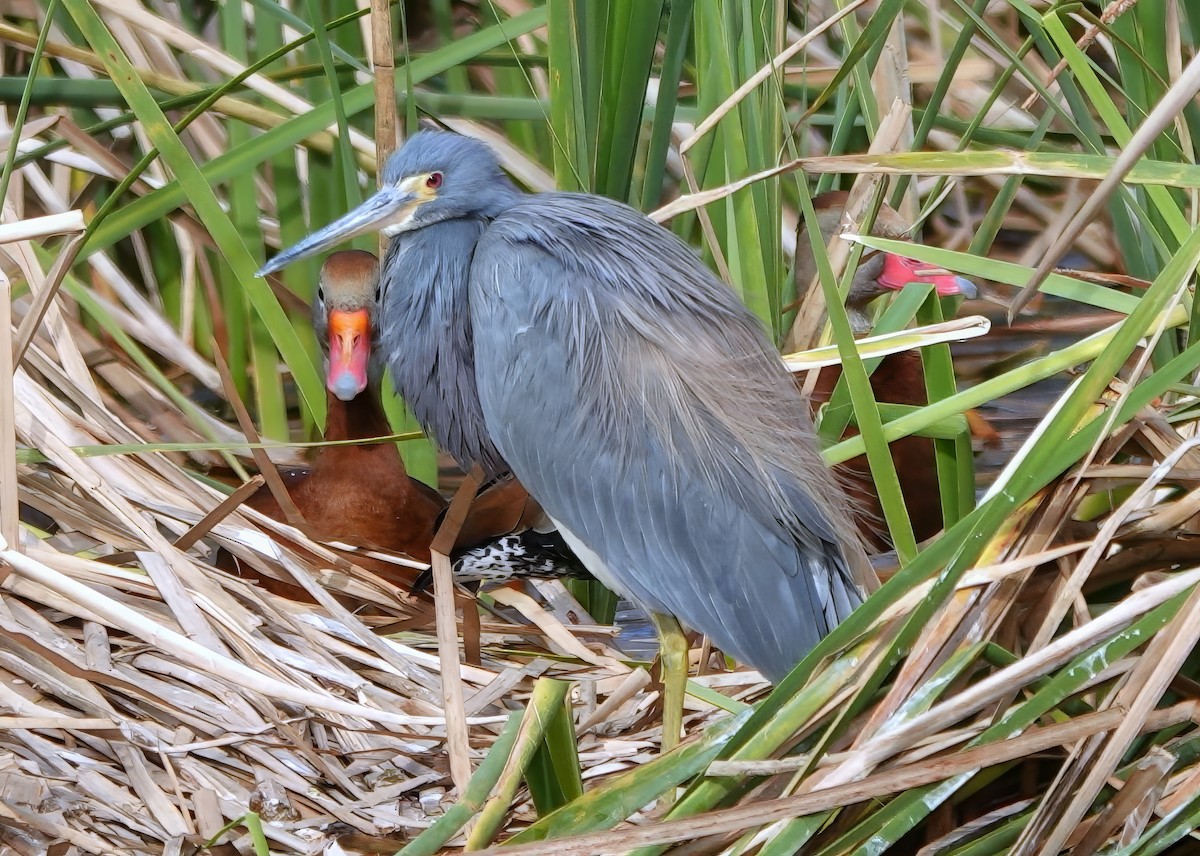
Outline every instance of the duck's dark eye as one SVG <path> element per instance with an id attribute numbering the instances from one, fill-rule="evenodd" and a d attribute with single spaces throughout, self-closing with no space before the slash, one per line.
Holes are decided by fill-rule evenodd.
<path id="1" fill-rule="evenodd" d="M 324 292 L 322 287 L 318 287 L 317 294 L 317 298 L 319 302 L 324 302 L 325 298 Z"/>
<path id="2" fill-rule="evenodd" d="M 442 185 L 443 179 L 443 174 L 440 172 L 433 172 L 426 178 L 426 186 L 431 189 L 437 189 Z"/>

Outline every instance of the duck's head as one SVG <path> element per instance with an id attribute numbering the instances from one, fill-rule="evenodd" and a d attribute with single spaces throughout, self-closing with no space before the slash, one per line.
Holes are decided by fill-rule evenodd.
<path id="1" fill-rule="evenodd" d="M 313 321 L 316 334 L 327 354 L 326 387 L 341 401 L 351 401 L 369 385 L 372 362 L 372 343 L 377 331 L 377 316 L 379 304 L 380 268 L 378 258 L 370 252 L 355 250 L 334 252 L 327 257 L 320 271 L 318 288 L 313 303 Z"/>

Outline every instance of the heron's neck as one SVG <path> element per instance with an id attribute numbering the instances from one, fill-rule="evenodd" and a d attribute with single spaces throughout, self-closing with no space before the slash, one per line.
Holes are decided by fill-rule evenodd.
<path id="1" fill-rule="evenodd" d="M 478 217 L 487 220 L 494 219 L 519 201 L 525 194 L 509 181 L 507 177 L 503 178 L 490 188 L 486 198 L 479 200 Z"/>
<path id="2" fill-rule="evenodd" d="M 490 221 L 520 199 L 520 194 L 509 185 L 512 192 L 489 197 L 489 205 L 477 217 L 449 219 L 397 237 L 388 248 L 383 265 L 388 284 L 381 313 L 381 352 L 386 354 L 394 385 L 412 413 L 440 448 L 450 453 L 465 470 L 480 462 L 489 473 L 504 472 L 507 468 L 487 433 L 477 393 L 469 293 L 469 272 L 476 245 Z"/>

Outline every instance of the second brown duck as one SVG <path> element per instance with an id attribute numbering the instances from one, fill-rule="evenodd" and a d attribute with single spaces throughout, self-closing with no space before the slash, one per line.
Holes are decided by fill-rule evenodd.
<path id="1" fill-rule="evenodd" d="M 898 291 L 908 283 L 925 282 L 934 285 L 940 296 L 960 295 L 970 298 L 978 296 L 976 286 L 967 279 L 942 271 L 931 271 L 929 265 L 888 253 L 876 252 L 862 262 L 847 293 L 846 308 L 855 336 L 869 334 L 872 324 L 866 309 L 871 302 L 886 293 Z M 917 541 L 925 540 L 943 529 L 943 520 L 933 441 L 926 437 L 908 436 L 889 444 L 900 485 Z M 928 401 L 922 360 L 919 351 L 911 350 L 884 357 L 869 378 L 875 401 L 923 407 Z M 869 547 L 875 551 L 889 550 L 892 546 L 884 525 L 879 497 L 865 456 L 859 456 L 834 467 L 857 506 L 857 525 Z M 813 198 L 823 238 L 828 241 L 840 226 L 847 199 L 845 191 L 831 191 Z M 814 411 L 830 398 L 841 376 L 841 366 L 822 368 L 810 400 Z M 816 271 L 807 236 L 802 234 L 797 249 L 796 275 L 798 290 L 807 288 Z M 900 238 L 908 229 L 894 209 L 882 207 L 872 232 L 881 237 Z M 845 437 L 858 432 L 848 428 Z"/>

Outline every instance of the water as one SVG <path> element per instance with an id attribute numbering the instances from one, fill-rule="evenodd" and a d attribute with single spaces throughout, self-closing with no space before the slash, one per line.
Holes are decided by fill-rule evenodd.
<path id="1" fill-rule="evenodd" d="M 1007 324 L 1005 307 L 981 300 L 969 302 L 959 314 L 981 314 L 992 320 L 992 330 L 987 336 L 954 344 L 951 348 L 960 391 L 993 375 L 998 364 L 1036 348 L 1042 353 L 1027 353 L 1024 362 L 1075 343 L 1111 323 L 1116 317 L 1067 300 L 1045 295 L 1039 311 L 1034 316 L 1022 316 L 1011 328 Z M 976 410 L 999 432 L 1000 442 L 994 446 L 975 445 L 976 486 L 978 493 L 986 489 L 1069 385 L 1071 378 L 1061 373 L 982 405 Z"/>

